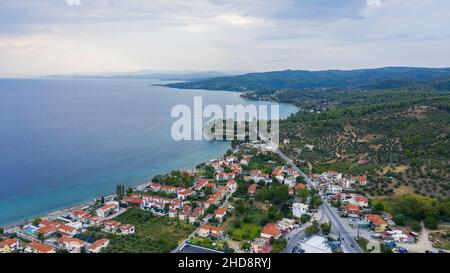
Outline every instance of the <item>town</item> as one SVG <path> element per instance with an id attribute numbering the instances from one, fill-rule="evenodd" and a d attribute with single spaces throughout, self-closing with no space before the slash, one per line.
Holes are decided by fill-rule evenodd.
<path id="1" fill-rule="evenodd" d="M 288 158 L 270 146 L 258 141 L 242 143 L 226 153 L 224 157 L 201 164 L 190 170 L 155 176 L 150 183 L 133 188 L 117 185 L 116 194 L 104 197 L 88 204 L 2 230 L 0 237 L 0 253 L 94 253 L 113 251 L 112 245 L 136 240 L 137 234 L 147 232 L 139 229 L 139 224 L 166 222 L 186 231 L 173 241 L 175 247 L 153 250 L 186 253 L 333 253 L 392 252 L 403 253 L 412 250 L 418 252 L 436 250 L 426 237 L 400 227 L 367 198 L 356 190 L 354 186 L 370 184 L 365 176 L 352 177 L 333 171 L 307 176 Z M 120 250 L 126 253 L 139 251 L 131 247 Z M 155 228 L 152 232 L 164 232 Z M 138 217 L 136 221 L 126 221 Z"/>

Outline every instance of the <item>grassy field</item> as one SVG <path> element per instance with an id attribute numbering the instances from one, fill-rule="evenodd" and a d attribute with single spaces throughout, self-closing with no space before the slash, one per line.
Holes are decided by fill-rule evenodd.
<path id="1" fill-rule="evenodd" d="M 122 253 L 126 252 L 131 253 L 167 253 L 176 248 L 179 242 L 188 237 L 188 235 L 194 231 L 195 227 L 192 225 L 173 220 L 166 217 L 155 217 L 144 211 L 136 208 L 132 208 L 115 219 L 125 224 L 133 224 L 136 228 L 136 234 L 132 236 L 123 236 L 107 235 L 112 239 L 109 247 L 104 251 L 115 253 L 119 252 Z"/>
<path id="2" fill-rule="evenodd" d="M 240 227 L 233 227 L 233 226 L 228 229 L 228 234 L 235 240 L 241 241 L 244 240 L 253 240 L 259 237 L 262 229 L 261 227 L 255 224 L 249 223 L 242 223 Z"/>

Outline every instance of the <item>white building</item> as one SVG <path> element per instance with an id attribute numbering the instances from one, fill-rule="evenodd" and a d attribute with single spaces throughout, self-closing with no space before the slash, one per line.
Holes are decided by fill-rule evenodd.
<path id="1" fill-rule="evenodd" d="M 332 253 L 331 247 L 329 245 L 327 239 L 321 236 L 315 235 L 308 239 L 304 242 L 301 243 L 301 248 L 304 252 L 305 253 Z"/>
<path id="2" fill-rule="evenodd" d="M 327 192 L 334 194 L 342 192 L 342 186 L 338 185 L 330 184 L 332 185 L 328 185 L 327 190 Z"/>
<path id="3" fill-rule="evenodd" d="M 293 203 L 292 208 L 294 217 L 299 217 L 299 218 L 303 215 L 308 213 L 309 206 L 305 204 L 299 203 Z"/>

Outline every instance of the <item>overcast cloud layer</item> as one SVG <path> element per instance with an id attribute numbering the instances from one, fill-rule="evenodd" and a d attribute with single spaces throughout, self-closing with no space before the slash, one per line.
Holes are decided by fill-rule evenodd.
<path id="1" fill-rule="evenodd" d="M 188 1 L 174 0 L 0 0 L 0 76 L 24 76 L 54 74 L 134 71 L 144 69 L 167 70 L 208 70 L 261 71 L 291 69 L 345 69 L 390 66 L 450 66 L 450 1 L 444 0 L 272 0 L 208 0 Z"/>

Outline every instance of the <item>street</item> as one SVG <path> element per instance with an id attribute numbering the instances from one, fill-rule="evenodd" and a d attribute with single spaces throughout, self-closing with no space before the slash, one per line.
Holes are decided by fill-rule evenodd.
<path id="1" fill-rule="evenodd" d="M 340 218 L 335 211 L 331 209 L 329 205 L 324 201 L 323 205 L 319 207 L 320 212 L 331 222 L 332 226 L 332 233 L 340 234 L 341 242 L 341 247 L 345 253 L 363 253 L 363 251 L 358 244 L 351 235 L 350 235 L 345 227 L 346 223 L 343 223 Z M 297 167 L 292 159 L 291 159 L 278 149 L 275 150 L 280 156 L 284 160 L 295 168 L 304 179 L 310 189 L 315 188 L 308 176 L 304 173 Z M 292 242 L 293 246 L 295 244 Z"/>

